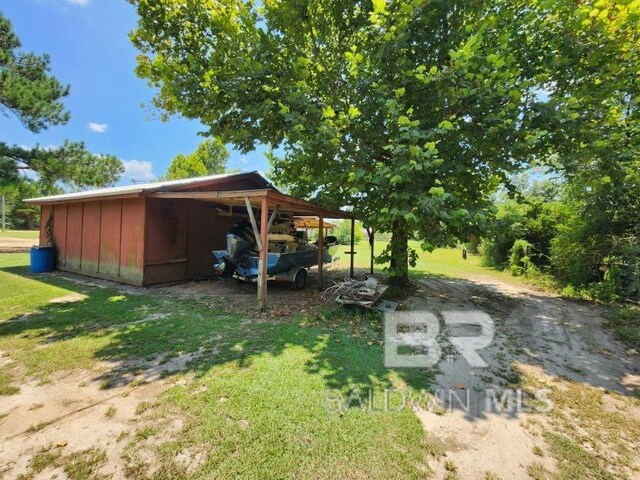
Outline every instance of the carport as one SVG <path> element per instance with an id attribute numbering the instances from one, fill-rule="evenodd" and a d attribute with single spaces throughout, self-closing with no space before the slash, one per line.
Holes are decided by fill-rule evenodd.
<path id="1" fill-rule="evenodd" d="M 306 217 L 302 220 L 306 228 L 319 228 L 324 234 L 326 218 L 351 220 L 350 276 L 353 276 L 353 246 L 354 216 L 349 212 L 327 209 L 313 203 L 281 193 L 258 171 L 115 187 L 30 199 L 27 203 L 41 205 L 40 244 L 54 243 L 56 248 L 56 267 L 60 270 L 141 286 L 190 280 L 214 275 L 212 251 L 226 248 L 226 234 L 235 222 L 249 218 L 259 247 L 268 246 L 268 233 L 277 213 Z M 261 308 L 266 308 L 268 279 L 264 268 L 259 267 L 258 296 Z M 322 287 L 323 264 L 318 265 L 320 289 Z M 259 251 L 263 264 L 268 250 L 262 247 Z M 319 235 L 319 253 L 323 248 L 323 235 Z"/>
<path id="2" fill-rule="evenodd" d="M 283 213 L 295 216 L 316 217 L 317 221 L 310 220 L 305 224 L 311 228 L 319 228 L 318 243 L 318 288 L 323 289 L 323 263 L 322 259 L 325 227 L 324 218 L 330 218 L 351 220 L 351 241 L 349 253 L 350 259 L 350 278 L 354 275 L 354 242 L 355 218 L 351 213 L 340 210 L 327 209 L 308 201 L 289 196 L 271 188 L 248 190 L 193 192 L 157 192 L 150 195 L 151 198 L 170 199 L 195 200 L 209 202 L 227 207 L 231 216 L 234 209 L 244 209 L 248 213 L 260 256 L 257 295 L 260 309 L 264 311 L 267 307 L 267 285 L 268 277 L 266 268 L 268 248 L 268 234 L 276 215 Z M 258 215 L 253 211 L 258 208 Z"/>

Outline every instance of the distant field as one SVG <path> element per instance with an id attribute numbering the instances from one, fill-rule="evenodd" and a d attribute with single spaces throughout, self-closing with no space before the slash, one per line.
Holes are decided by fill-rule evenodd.
<path id="1" fill-rule="evenodd" d="M 30 239 L 39 239 L 39 230 L 6 230 L 4 231 L 0 230 L 0 238 L 7 238 Z"/>

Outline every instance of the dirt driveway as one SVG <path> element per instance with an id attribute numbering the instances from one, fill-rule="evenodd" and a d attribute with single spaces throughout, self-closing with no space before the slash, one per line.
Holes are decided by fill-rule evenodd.
<path id="1" fill-rule="evenodd" d="M 612 477 L 602 477 L 592 470 L 593 478 L 640 478 L 640 357 L 627 354 L 624 347 L 602 328 L 604 320 L 596 306 L 566 300 L 528 288 L 500 282 L 492 278 L 479 277 L 468 280 L 430 278 L 422 281 L 420 290 L 411 300 L 411 309 L 428 311 L 441 315 L 441 325 L 445 325 L 440 340 L 444 353 L 436 380 L 438 388 L 455 396 L 445 398 L 446 412 L 419 410 L 418 415 L 427 431 L 442 445 L 445 452 L 437 466 L 438 478 L 524 478 L 549 478 L 556 474 L 587 473 L 570 469 L 585 459 L 576 454 L 574 458 L 556 445 L 559 438 L 565 439 L 578 453 L 601 458 L 608 467 L 602 471 Z M 478 332 L 451 329 L 443 322 L 442 311 L 484 312 L 492 318 L 495 328 L 490 346 L 477 351 L 487 364 L 485 368 L 471 368 L 466 360 L 447 346 L 449 336 L 476 336 Z M 526 397 L 540 387 L 546 389 L 542 398 L 553 401 L 552 411 L 542 414 L 526 410 Z M 487 405 L 496 398 L 501 401 L 502 413 Z M 517 409 L 518 395 L 523 390 L 525 408 Z M 509 409 L 508 399 L 514 402 Z"/>

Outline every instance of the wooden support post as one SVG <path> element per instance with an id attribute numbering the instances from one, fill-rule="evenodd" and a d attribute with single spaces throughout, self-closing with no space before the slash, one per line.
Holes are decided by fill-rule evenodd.
<path id="1" fill-rule="evenodd" d="M 323 216 L 321 213 L 319 216 L 318 243 L 317 241 L 318 251 L 318 289 L 323 291 L 323 277 L 324 247 L 324 234 L 323 236 L 324 229 Z"/>
<path id="2" fill-rule="evenodd" d="M 355 250 L 354 252 L 355 244 L 355 220 L 353 217 L 351 220 L 351 226 L 350 253 L 350 278 L 354 278 L 354 258 Z"/>
<path id="3" fill-rule="evenodd" d="M 254 215 L 253 208 L 248 197 L 244 198 L 252 229 L 256 240 L 256 245 L 259 251 L 262 250 L 261 239 L 261 235 L 258 229 L 257 223 Z M 266 200 L 266 197 L 263 199 Z"/>
<path id="4" fill-rule="evenodd" d="M 273 211 L 269 219 L 267 229 L 267 233 L 270 231 L 274 221 L 276 217 L 278 212 L 278 208 L 276 206 Z"/>
<path id="5" fill-rule="evenodd" d="M 261 311 L 267 311 L 267 264 L 268 242 L 268 201 L 266 196 L 261 199 L 260 240 L 261 245 L 259 261 L 258 284 L 258 299 Z"/>
<path id="6" fill-rule="evenodd" d="M 370 232 L 370 236 L 369 240 L 370 244 L 370 273 L 373 274 L 374 272 L 374 256 L 375 258 L 374 251 L 374 236 L 375 232 L 373 228 L 371 228 Z"/>

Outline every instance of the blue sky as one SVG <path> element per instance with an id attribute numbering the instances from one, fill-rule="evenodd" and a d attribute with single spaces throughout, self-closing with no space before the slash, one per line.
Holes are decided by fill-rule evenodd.
<path id="1" fill-rule="evenodd" d="M 172 158 L 179 153 L 190 153 L 202 139 L 197 133 L 206 129 L 198 122 L 176 117 L 164 123 L 141 105 L 148 104 L 154 93 L 144 80 L 137 78 L 134 72 L 136 51 L 129 41 L 128 34 L 136 25 L 135 9 L 126 0 L 0 0 L 0 10 L 12 23 L 24 50 L 50 54 L 52 72 L 61 82 L 71 85 L 71 92 L 64 103 L 72 115 L 68 124 L 51 128 L 38 134 L 32 134 L 13 117 L 0 117 L 0 140 L 12 144 L 32 146 L 37 143 L 43 146 L 59 145 L 66 139 L 85 142 L 91 152 L 115 154 L 124 162 L 126 171 L 119 184 L 130 184 L 132 180 L 152 180 L 157 176 L 164 174 Z M 228 166 L 235 169 L 267 171 L 268 165 L 261 150 L 244 155 L 233 150 Z"/>

